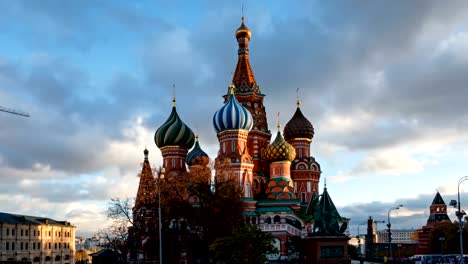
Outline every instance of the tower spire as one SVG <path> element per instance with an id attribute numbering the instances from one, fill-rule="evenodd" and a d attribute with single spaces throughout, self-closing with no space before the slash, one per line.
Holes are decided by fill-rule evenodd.
<path id="1" fill-rule="evenodd" d="M 249 93 L 260 94 L 260 91 L 255 79 L 250 63 L 249 58 L 249 50 L 248 45 L 251 38 L 252 34 L 250 30 L 245 24 L 245 18 L 246 17 L 242 16 L 241 21 L 241 25 L 236 31 L 235 35 L 239 46 L 238 51 L 238 61 L 232 81 L 236 87 L 236 92 Z"/>
<path id="2" fill-rule="evenodd" d="M 297 108 L 301 107 L 300 106 L 300 99 L 299 92 L 299 88 L 296 89 L 296 94 L 297 98 L 296 103 Z"/>

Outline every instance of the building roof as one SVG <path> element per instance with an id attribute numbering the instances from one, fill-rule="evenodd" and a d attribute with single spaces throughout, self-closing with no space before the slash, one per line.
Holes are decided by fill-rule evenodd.
<path id="1" fill-rule="evenodd" d="M 33 216 L 14 214 L 0 212 L 0 222 L 3 223 L 17 224 L 36 225 L 49 225 L 62 226 L 66 226 L 75 227 L 70 224 L 70 222 L 64 221 L 58 221 L 50 218 Z"/>
<path id="2" fill-rule="evenodd" d="M 438 191 L 437 190 L 436 196 L 434 197 L 434 201 L 433 199 L 432 205 L 446 205 L 443 199 Z"/>

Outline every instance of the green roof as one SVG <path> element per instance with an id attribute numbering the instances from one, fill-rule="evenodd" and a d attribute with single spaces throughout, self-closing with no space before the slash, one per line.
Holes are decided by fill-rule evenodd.
<path id="1" fill-rule="evenodd" d="M 439 192 L 437 190 L 436 196 L 435 196 L 433 201 L 432 204 L 433 205 L 446 205 Z"/>
<path id="2" fill-rule="evenodd" d="M 294 210 L 289 207 L 283 206 L 274 206 L 270 207 L 263 207 L 257 208 L 256 212 L 258 213 L 275 212 L 294 212 Z"/>
<path id="3" fill-rule="evenodd" d="M 69 222 L 65 221 L 59 221 L 44 217 L 28 216 L 26 215 L 12 214 L 1 212 L 0 213 L 0 222 L 3 223 L 17 224 L 36 225 L 42 225 L 46 224 L 51 225 L 68 226 L 72 226 Z"/>

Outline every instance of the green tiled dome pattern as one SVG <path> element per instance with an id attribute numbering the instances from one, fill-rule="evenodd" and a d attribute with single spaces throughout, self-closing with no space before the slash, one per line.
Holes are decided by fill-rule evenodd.
<path id="1" fill-rule="evenodd" d="M 278 131 L 276 138 L 273 143 L 269 145 L 266 149 L 264 153 L 264 158 L 268 161 L 272 162 L 277 161 L 293 161 L 296 155 L 296 153 L 294 147 L 292 146 L 284 140 L 280 132 Z"/>

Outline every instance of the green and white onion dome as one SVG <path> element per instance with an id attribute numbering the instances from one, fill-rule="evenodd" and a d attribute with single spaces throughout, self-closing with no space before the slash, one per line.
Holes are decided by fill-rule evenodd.
<path id="1" fill-rule="evenodd" d="M 173 99 L 173 106 L 171 114 L 161 127 L 158 128 L 155 134 L 154 138 L 156 145 L 160 148 L 167 146 L 179 146 L 184 148 L 189 149 L 194 145 L 195 136 L 193 132 L 180 118 L 177 112 L 175 104 L 175 99 Z"/>

